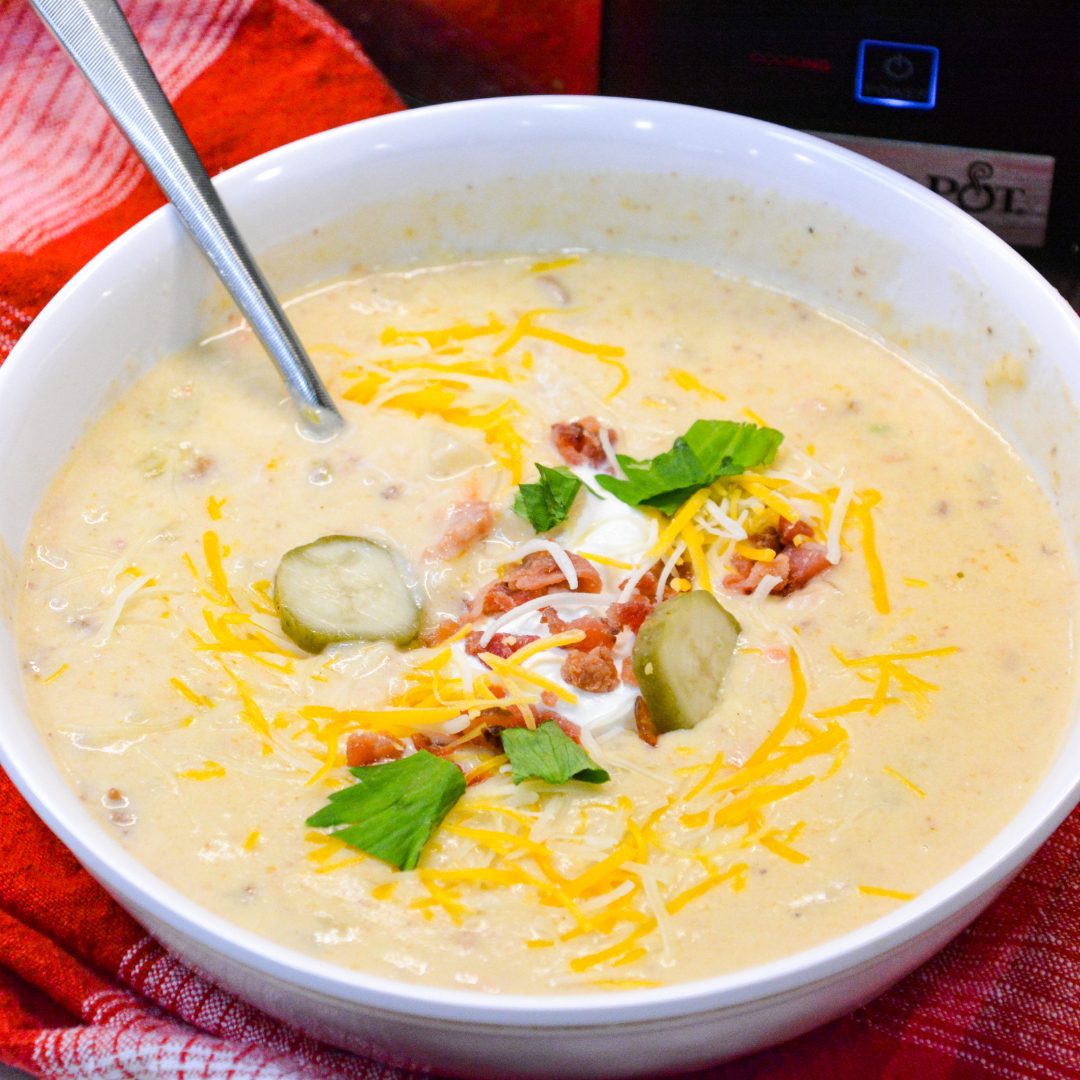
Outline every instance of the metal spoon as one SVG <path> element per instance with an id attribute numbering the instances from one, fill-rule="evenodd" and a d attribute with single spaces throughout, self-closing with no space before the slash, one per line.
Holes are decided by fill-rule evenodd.
<path id="1" fill-rule="evenodd" d="M 304 427 L 315 437 L 327 438 L 341 428 L 343 420 L 277 300 L 239 234 L 115 0 L 30 0 L 32 5 L 77 66 L 162 189 L 272 358 L 298 407 Z"/>

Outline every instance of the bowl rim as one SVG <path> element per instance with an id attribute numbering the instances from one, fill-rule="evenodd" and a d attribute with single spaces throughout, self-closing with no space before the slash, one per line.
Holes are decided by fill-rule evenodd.
<path id="1" fill-rule="evenodd" d="M 370 1008 L 435 1020 L 539 1027 L 629 1024 L 694 1015 L 779 995 L 857 968 L 903 947 L 975 904 L 1018 869 L 1061 822 L 1080 798 L 1080 776 L 1049 791 L 1046 776 L 1021 808 L 984 848 L 913 900 L 890 913 L 822 943 L 778 959 L 720 975 L 648 989 L 542 994 L 495 994 L 414 984 L 345 968 L 280 945 L 217 916 L 152 874 L 84 812 L 86 822 L 70 823 L 52 803 L 51 790 L 71 791 L 53 762 L 55 777 L 23 760 L 0 725 L 0 762 L 29 803 L 99 882 L 191 940 L 251 971 Z M 364 154 L 385 149 L 387 135 L 391 153 L 446 136 L 448 131 L 478 124 L 525 126 L 572 112 L 579 121 L 626 127 L 643 117 L 665 131 L 686 122 L 713 126 L 715 131 L 754 135 L 818 160 L 856 170 L 939 219 L 1013 274 L 1021 274 L 1068 323 L 1080 357 L 1080 322 L 1063 299 L 1017 252 L 979 223 L 927 189 L 881 165 L 820 138 L 747 117 L 687 105 L 611 97 L 536 96 L 455 102 L 367 119 L 307 136 L 249 159 L 213 178 L 227 203 L 271 170 L 283 171 L 294 162 L 357 142 Z M 172 208 L 165 205 L 138 222 L 91 259 L 53 297 L 16 344 L 0 371 L 0 398 L 51 336 L 68 303 L 134 246 L 171 245 L 180 234 Z"/>

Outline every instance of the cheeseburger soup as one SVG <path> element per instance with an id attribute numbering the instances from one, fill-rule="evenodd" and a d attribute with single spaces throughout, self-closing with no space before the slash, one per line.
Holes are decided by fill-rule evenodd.
<path id="1" fill-rule="evenodd" d="M 239 325 L 152 369 L 94 424 L 43 501 L 27 546 L 17 609 L 30 706 L 71 784 L 107 829 L 153 871 L 221 917 L 309 955 L 387 977 L 495 992 L 641 988 L 712 975 L 795 952 L 898 909 L 984 846 L 1028 797 L 1058 747 L 1072 695 L 1075 571 L 1048 501 L 1005 443 L 946 389 L 860 333 L 785 296 L 695 266 L 628 256 L 567 255 L 365 275 L 314 290 L 289 309 L 350 425 L 332 442 L 306 440 L 253 336 Z"/>

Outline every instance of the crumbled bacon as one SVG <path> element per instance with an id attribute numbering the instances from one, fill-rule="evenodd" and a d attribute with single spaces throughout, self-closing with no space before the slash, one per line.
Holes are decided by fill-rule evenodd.
<path id="1" fill-rule="evenodd" d="M 635 725 L 639 738 L 650 746 L 656 747 L 658 739 L 658 732 L 652 719 L 650 711 L 643 697 L 639 696 L 635 701 L 634 713 Z"/>
<path id="2" fill-rule="evenodd" d="M 807 583 L 830 567 L 825 546 L 809 541 L 796 545 L 796 538 L 813 536 L 813 529 L 803 521 L 790 522 L 781 516 L 777 527 L 769 527 L 749 537 L 749 542 L 755 547 L 775 551 L 775 556 L 771 561 L 751 560 L 737 554 L 732 557 L 732 573 L 724 579 L 724 586 L 747 594 L 752 593 L 764 577 L 772 575 L 780 579 L 771 590 L 771 594 L 784 596 L 804 587 Z"/>
<path id="3" fill-rule="evenodd" d="M 813 529 L 809 524 L 801 520 L 797 520 L 793 523 L 781 516 L 778 521 L 777 531 L 781 542 L 785 545 L 793 544 L 796 536 L 813 537 Z"/>
<path id="4" fill-rule="evenodd" d="M 346 763 L 349 768 L 360 767 L 399 759 L 404 755 L 405 747 L 402 742 L 381 732 L 357 731 L 349 734 L 346 743 Z"/>
<path id="5" fill-rule="evenodd" d="M 570 590 L 566 575 L 548 551 L 530 553 L 519 563 L 505 571 L 502 578 L 485 586 L 472 605 L 470 612 L 471 617 L 502 614 L 528 601 L 553 592 L 572 591 L 587 593 L 601 592 L 602 584 L 599 573 L 593 565 L 579 555 L 567 553 L 578 575 L 577 590 Z"/>
<path id="6" fill-rule="evenodd" d="M 614 690 L 619 684 L 619 674 L 615 666 L 611 648 L 599 646 L 588 652 L 570 651 L 561 668 L 561 677 L 571 685 L 588 692 L 605 693 Z"/>
<path id="7" fill-rule="evenodd" d="M 523 728 L 529 726 L 521 710 L 516 705 L 507 707 L 495 707 L 483 710 L 477 717 L 477 721 L 485 724 L 484 733 L 489 741 L 501 748 L 500 736 L 503 729 L 510 728 Z M 533 705 L 530 708 L 536 727 L 547 722 L 555 722 L 564 733 L 574 741 L 580 744 L 580 728 L 557 712 L 541 706 Z"/>
<path id="8" fill-rule="evenodd" d="M 417 732 L 410 737 L 417 751 L 425 750 L 437 756 L 446 757 L 451 751 L 450 744 L 454 741 L 452 736 L 439 733 L 432 734 Z"/>
<path id="9" fill-rule="evenodd" d="M 790 566 L 788 577 L 788 591 L 794 591 L 802 587 L 819 574 L 830 568 L 831 564 L 828 559 L 825 545 L 809 542 L 792 548 L 787 552 Z"/>
<path id="10" fill-rule="evenodd" d="M 633 687 L 638 687 L 638 682 L 633 669 L 632 657 L 626 656 L 623 661 L 620 670 L 621 681 L 626 685 Z"/>
<path id="11" fill-rule="evenodd" d="M 549 552 L 539 551 L 527 555 L 518 566 L 505 573 L 503 579 L 513 591 L 530 594 L 529 599 L 553 591 L 566 591 L 569 587 L 566 575 Z M 575 592 L 596 593 L 601 592 L 602 584 L 599 573 L 593 565 L 581 556 L 567 552 L 579 578 Z"/>
<path id="12" fill-rule="evenodd" d="M 420 638 L 423 645 L 429 647 L 434 647 L 441 644 L 459 630 L 463 624 L 460 619 L 452 618 L 445 618 L 435 626 L 421 631 Z"/>
<path id="13" fill-rule="evenodd" d="M 475 618 L 482 615 L 497 615 L 502 614 L 525 602 L 527 596 L 516 597 L 505 581 L 497 580 L 484 587 L 470 608 L 470 617 Z"/>
<path id="14" fill-rule="evenodd" d="M 553 442 L 566 463 L 570 465 L 582 465 L 587 464 L 596 468 L 601 468 L 609 463 L 600 436 L 600 424 L 597 418 L 591 416 L 567 423 L 554 423 L 551 428 Z M 609 440 L 613 446 L 617 437 L 613 429 L 608 429 Z"/>
<path id="15" fill-rule="evenodd" d="M 494 525 L 495 516 L 490 504 L 481 500 L 472 500 L 452 505 L 446 516 L 446 528 L 440 540 L 426 551 L 431 558 L 453 559 L 463 553 L 472 543 L 489 535 Z"/>
<path id="16" fill-rule="evenodd" d="M 581 641 L 563 646 L 564 649 L 588 652 L 600 646 L 610 649 L 614 647 L 616 637 L 621 627 L 609 621 L 606 617 L 590 615 L 581 617 L 568 622 L 562 620 L 554 608 L 546 607 L 540 610 L 540 617 L 552 634 L 558 634 L 571 630 L 581 630 L 585 635 Z"/>
<path id="17" fill-rule="evenodd" d="M 468 655 L 477 656 L 485 652 L 504 659 L 508 658 L 526 645 L 538 639 L 537 635 L 519 635 L 508 633 L 495 633 L 485 645 L 481 646 L 482 632 L 474 631 L 468 634 L 465 639 L 465 650 Z"/>
<path id="18" fill-rule="evenodd" d="M 625 603 L 618 603 L 612 604 L 607 613 L 607 619 L 622 628 L 628 629 L 635 634 L 639 631 L 642 624 L 651 612 L 655 605 L 649 600 L 638 598 Z"/>
<path id="19" fill-rule="evenodd" d="M 641 601 L 653 606 L 656 602 L 656 591 L 663 572 L 664 564 L 662 560 L 655 562 L 639 579 L 630 598 L 631 601 Z M 663 599 L 667 599 L 680 590 L 674 589 L 674 583 L 679 580 L 692 581 L 693 569 L 689 561 L 685 560 L 675 563 L 665 585 Z M 620 589 L 625 585 L 625 581 L 619 584 Z"/>

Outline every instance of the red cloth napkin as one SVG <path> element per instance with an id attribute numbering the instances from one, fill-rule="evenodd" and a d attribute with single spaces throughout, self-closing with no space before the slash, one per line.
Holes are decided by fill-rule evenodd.
<path id="1" fill-rule="evenodd" d="M 149 937 L 82 869 L 0 774 L 0 1059 L 39 1076 L 59 1078 L 258 1078 L 403 1080 L 402 1074 L 313 1041 L 207 983 Z M 994 907 L 938 957 L 881 998 L 851 1016 L 778 1048 L 701 1075 L 717 1080 L 763 1080 L 833 1078 L 1071 1080 L 1080 1077 L 1080 811 L 1056 834 Z M 58 287 L 99 249 L 163 200 L 30 11 L 18 0 L 0 0 L 0 359 Z M 211 172 L 304 134 L 400 107 L 397 98 L 344 32 L 306 0 L 135 0 L 125 6 Z"/>

